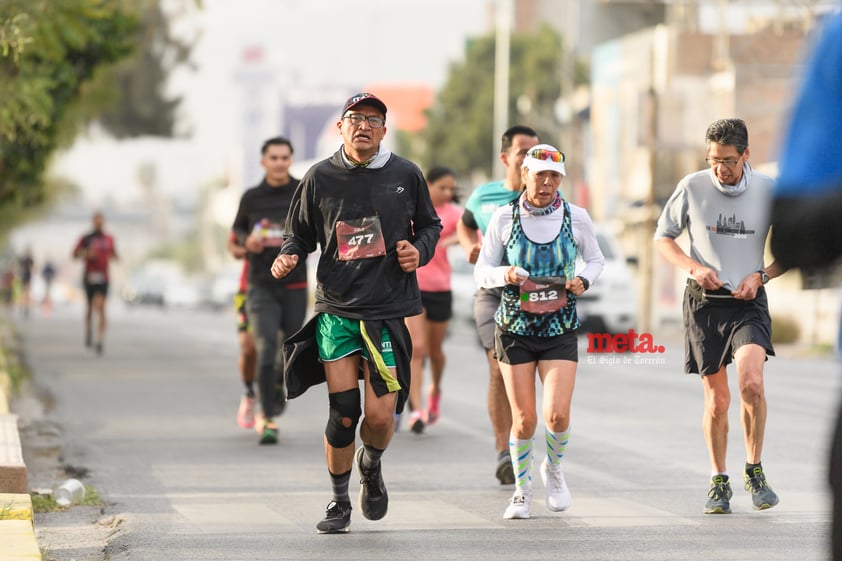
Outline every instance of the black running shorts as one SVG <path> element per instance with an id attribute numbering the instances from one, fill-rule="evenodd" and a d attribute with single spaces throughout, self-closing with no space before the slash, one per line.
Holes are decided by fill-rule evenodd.
<path id="1" fill-rule="evenodd" d="M 750 301 L 718 296 L 724 296 L 729 292 L 724 290 L 709 292 L 711 296 L 701 301 L 698 296 L 699 292 L 688 285 L 685 291 L 683 302 L 683 314 L 685 329 L 685 372 L 704 375 L 717 373 L 723 365 L 730 364 L 737 349 L 746 344 L 756 344 L 764 348 L 768 356 L 775 356 L 771 338 L 771 318 L 768 311 L 768 303 L 765 289 L 761 286 L 755 299 Z"/>
<path id="2" fill-rule="evenodd" d="M 566 360 L 578 363 L 578 339 L 576 330 L 561 335 L 549 337 L 522 336 L 503 331 L 498 325 L 495 330 L 495 342 L 494 351 L 496 359 L 503 363 L 512 365 L 528 363 L 543 360 Z"/>
<path id="3" fill-rule="evenodd" d="M 105 297 L 107 296 L 109 287 L 109 282 L 101 283 L 89 283 L 85 282 L 84 287 L 87 299 L 90 303 L 93 299 L 96 294 L 101 294 Z"/>
<path id="4" fill-rule="evenodd" d="M 422 305 L 425 311 L 426 319 L 433 322 L 446 322 L 450 320 L 452 316 L 452 307 L 453 299 L 451 291 L 431 292 L 421 291 L 421 295 Z"/>

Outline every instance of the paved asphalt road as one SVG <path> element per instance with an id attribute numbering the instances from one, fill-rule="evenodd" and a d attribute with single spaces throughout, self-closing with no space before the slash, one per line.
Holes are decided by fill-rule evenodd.
<path id="1" fill-rule="evenodd" d="M 105 500 L 104 514 L 118 521 L 98 559 L 151 561 L 194 560 L 535 560 L 796 560 L 827 559 L 829 511 L 825 482 L 825 458 L 830 425 L 839 391 L 839 365 L 831 360 L 797 358 L 791 350 L 767 363 L 769 418 L 764 459 L 769 481 L 782 498 L 779 507 L 756 513 L 740 483 L 744 455 L 737 407 L 732 407 L 729 465 L 735 483 L 732 515 L 702 515 L 710 472 L 701 430 L 701 389 L 697 379 L 682 375 L 679 330 L 655 338 L 667 348 L 663 355 L 601 355 L 587 353 L 583 340 L 573 411 L 573 432 L 564 464 L 574 503 L 567 513 L 550 513 L 543 505 L 543 488 L 537 476 L 531 520 L 505 521 L 500 517 L 511 491 L 493 478 L 494 453 L 485 406 L 486 366 L 471 326 L 461 319 L 452 323 L 441 421 L 421 436 L 399 431 L 384 457 L 384 474 L 391 500 L 388 517 L 376 523 L 363 519 L 356 507 L 357 479 L 351 479 L 355 506 L 351 534 L 336 536 L 316 535 L 314 527 L 331 495 L 321 445 L 327 410 L 326 390 L 318 386 L 290 404 L 282 420 L 279 446 L 258 447 L 256 433 L 238 428 L 234 415 L 239 397 L 233 314 L 124 308 L 114 298 L 110 304 L 111 322 L 105 355 L 99 358 L 83 348 L 79 305 L 57 309 L 51 316 L 16 320 L 37 386 L 48 389 L 56 401 L 49 415 L 62 429 L 64 463 L 90 470 L 84 481 L 98 489 Z M 52 521 L 38 536 L 58 559 L 74 528 Z"/>

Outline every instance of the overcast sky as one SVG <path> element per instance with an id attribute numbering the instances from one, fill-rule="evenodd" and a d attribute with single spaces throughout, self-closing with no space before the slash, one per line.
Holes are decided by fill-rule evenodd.
<path id="1" fill-rule="evenodd" d="M 100 138 L 80 140 L 70 152 L 57 160 L 56 170 L 79 184 L 91 198 L 133 199 L 140 193 L 136 185 L 137 167 L 145 161 L 157 165 L 160 191 L 180 194 L 194 192 L 198 185 L 242 169 L 245 149 L 245 136 L 264 138 L 279 131 L 278 111 L 284 99 L 327 97 L 335 101 L 337 94 L 372 83 L 407 82 L 426 84 L 438 90 L 445 82 L 450 64 L 463 60 L 466 39 L 488 32 L 493 22 L 491 8 L 496 0 L 363 0 L 355 3 L 344 0 L 202 0 L 203 9 L 193 8 L 188 16 L 174 19 L 175 30 L 184 37 L 195 37 L 193 58 L 198 70 L 178 73 L 170 83 L 173 91 L 184 97 L 181 126 L 192 133 L 191 139 L 177 143 L 146 139 L 118 144 Z M 261 76 L 263 84 L 258 93 L 244 94 L 243 77 L 248 74 Z M 260 111 L 261 130 L 246 133 L 243 124 L 248 111 Z M 243 65 L 244 52 L 263 53 L 259 60 Z M 193 0 L 167 0 L 176 6 L 193 5 Z M 727 21 L 745 21 L 746 17 L 730 12 Z"/>
<path id="2" fill-rule="evenodd" d="M 447 60 L 462 56 L 465 36 L 484 32 L 488 27 L 488 6 L 494 0 L 368 0 L 355 3 L 344 0 L 205 0 L 205 7 L 199 15 L 205 35 L 197 55 L 206 61 L 208 56 L 223 66 L 236 64 L 243 46 L 263 45 L 271 64 L 291 80 L 314 84 L 335 83 L 351 83 L 361 80 L 415 80 L 439 84 L 445 79 Z"/>

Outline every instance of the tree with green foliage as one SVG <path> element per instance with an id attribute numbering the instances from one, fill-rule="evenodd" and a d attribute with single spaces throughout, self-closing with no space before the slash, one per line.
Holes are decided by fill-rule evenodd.
<path id="1" fill-rule="evenodd" d="M 70 137 L 65 126 L 84 87 L 91 79 L 98 66 L 126 56 L 131 50 L 130 38 L 136 26 L 136 20 L 118 7 L 96 0 L 3 0 L 0 15 L 0 54 L 0 134 L 0 204 L 15 203 L 20 206 L 29 206 L 42 201 L 41 181 L 49 157 L 61 141 Z"/>
<path id="2" fill-rule="evenodd" d="M 451 65 L 448 81 L 437 95 L 435 103 L 427 112 L 428 125 L 421 133 L 422 143 L 403 137 L 402 142 L 405 152 L 425 167 L 437 163 L 445 163 L 456 171 L 459 176 L 469 177 L 477 171 L 489 177 L 492 171 L 494 70 L 495 36 L 491 34 L 469 41 L 463 62 Z M 518 99 L 524 96 L 530 100 L 530 111 L 511 121 L 535 127 L 546 139 L 548 131 L 545 123 L 554 123 L 554 107 L 560 96 L 569 93 L 562 91 L 568 58 L 560 35 L 547 25 L 532 33 L 514 34 L 511 38 L 509 98 L 509 115 L 517 115 Z M 587 83 L 586 68 L 577 64 L 573 70 L 573 84 Z"/>
<path id="3" fill-rule="evenodd" d="M 166 99 L 163 91 L 168 69 L 186 60 L 190 47 L 172 39 L 166 17 L 158 0 L 0 0 L 0 236 L 24 217 L 29 210 L 43 205 L 52 194 L 44 177 L 51 157 L 57 149 L 69 146 L 83 128 L 93 122 L 100 122 L 106 130 L 119 137 L 147 134 L 172 136 L 178 100 Z"/>
<path id="4" fill-rule="evenodd" d="M 114 86 L 106 90 L 111 96 L 103 102 L 96 119 L 110 134 L 119 139 L 140 136 L 153 136 L 170 137 L 176 135 L 177 111 L 182 101 L 181 97 L 167 95 L 165 88 L 170 73 L 176 68 L 182 66 L 191 67 L 192 43 L 174 36 L 171 29 L 172 14 L 164 12 L 159 0 L 136 0 L 134 5 L 140 16 L 139 33 L 135 40 L 136 48 L 130 55 L 105 70 L 105 81 Z M 183 6 L 188 7 L 192 0 L 182 0 Z"/>

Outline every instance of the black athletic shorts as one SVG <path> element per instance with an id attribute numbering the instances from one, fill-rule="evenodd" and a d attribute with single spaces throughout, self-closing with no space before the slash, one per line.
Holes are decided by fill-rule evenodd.
<path id="1" fill-rule="evenodd" d="M 723 365 L 730 364 L 737 349 L 745 344 L 756 344 L 764 348 L 768 356 L 775 356 L 771 338 L 771 318 L 768 311 L 768 303 L 765 288 L 760 288 L 755 299 L 750 301 L 734 299 L 726 288 L 715 291 L 701 291 L 694 279 L 688 279 L 683 302 L 683 315 L 685 327 L 685 372 L 704 375 L 717 373 Z"/>
<path id="2" fill-rule="evenodd" d="M 503 331 L 498 325 L 495 330 L 494 349 L 495 358 L 500 362 L 512 365 L 521 364 L 543 360 L 566 360 L 578 362 L 578 339 L 576 331 L 568 332 L 561 335 L 550 337 L 522 336 Z"/>
<path id="3" fill-rule="evenodd" d="M 106 297 L 108 293 L 109 283 L 89 283 L 85 282 L 84 285 L 86 295 L 89 302 L 93 299 L 94 295 L 101 294 Z"/>
<path id="4" fill-rule="evenodd" d="M 429 292 L 421 291 L 421 295 L 422 305 L 425 311 L 427 320 L 435 322 L 446 322 L 450 320 L 452 316 L 452 306 L 453 300 L 451 291 L 435 292 Z"/>

